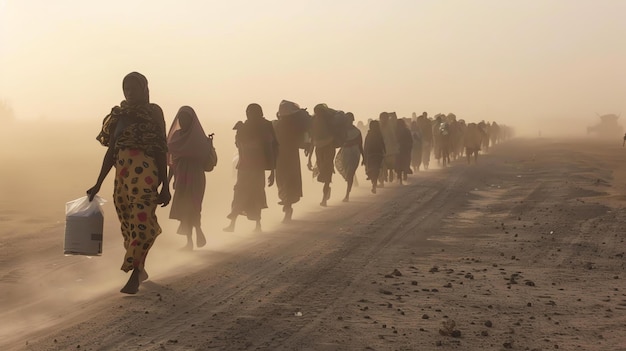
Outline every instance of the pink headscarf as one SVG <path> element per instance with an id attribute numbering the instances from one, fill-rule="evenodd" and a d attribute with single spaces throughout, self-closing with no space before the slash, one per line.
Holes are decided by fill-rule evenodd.
<path id="1" fill-rule="evenodd" d="M 203 129 L 195 112 L 190 106 L 182 106 L 179 110 L 173 122 L 167 137 L 168 149 L 168 165 L 173 166 L 179 158 L 189 158 L 198 159 L 201 163 L 209 152 L 209 140 Z M 186 130 L 182 130 L 179 119 L 182 115 L 188 115 L 192 117 L 192 121 L 190 127 Z"/>

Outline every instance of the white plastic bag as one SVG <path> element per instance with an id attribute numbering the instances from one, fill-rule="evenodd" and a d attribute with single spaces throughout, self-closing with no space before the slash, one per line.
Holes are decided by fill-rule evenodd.
<path id="1" fill-rule="evenodd" d="M 93 199 L 90 203 L 88 196 L 85 196 L 75 200 L 66 203 L 66 216 L 84 217 L 88 217 L 96 213 L 103 213 L 101 206 L 107 201 L 101 197 L 97 195 Z"/>
<path id="2" fill-rule="evenodd" d="M 87 196 L 71 201 L 66 203 L 66 219 L 65 234 L 64 253 L 67 255 L 79 255 L 96 256 L 101 255 L 102 251 L 103 227 L 103 214 L 102 205 L 107 201 L 96 195 L 91 203 Z"/>

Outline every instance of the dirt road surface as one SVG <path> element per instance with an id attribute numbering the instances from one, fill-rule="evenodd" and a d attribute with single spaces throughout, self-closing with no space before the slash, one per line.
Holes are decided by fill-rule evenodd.
<path id="1" fill-rule="evenodd" d="M 479 159 L 479 165 L 468 166 L 462 161 L 453 162 L 452 167 L 415 174 L 407 186 L 389 185 L 373 196 L 364 189 L 349 204 L 334 203 L 329 208 L 312 210 L 289 225 L 270 227 L 262 235 L 234 234 L 238 241 L 219 250 L 210 247 L 194 252 L 192 261 L 178 261 L 179 268 L 167 274 L 153 273 L 135 297 L 117 293 L 122 281 L 105 273 L 82 276 L 80 271 L 102 266 L 101 258 L 85 259 L 78 266 L 74 260 L 43 250 L 38 266 L 20 266 L 16 243 L 0 245 L 3 258 L 0 285 L 11 294 L 0 297 L 3 306 L 12 306 L 2 311 L 3 331 L 0 340 L 2 350 L 510 350 L 626 350 L 626 263 L 625 256 L 626 150 L 619 145 L 577 140 L 516 139 L 497 146 Z M 9 305 L 29 294 L 34 294 L 46 288 L 46 300 L 38 297 L 29 309 L 29 304 Z M 154 254 L 149 263 L 173 264 L 167 247 Z M 89 283 L 118 280 L 95 293 Z M 44 315 L 42 300 L 55 302 L 53 313 Z M 63 304 L 64 293 L 73 297 Z M 83 277 L 79 283 L 67 276 Z"/>

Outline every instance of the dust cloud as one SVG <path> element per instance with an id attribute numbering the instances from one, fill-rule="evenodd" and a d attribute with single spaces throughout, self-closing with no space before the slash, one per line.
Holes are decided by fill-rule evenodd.
<path id="1" fill-rule="evenodd" d="M 96 180 L 105 150 L 95 139 L 101 125 L 101 119 L 77 121 L 17 121 L 1 126 L 6 136 L 0 140 L 0 161 L 3 165 L 3 180 L 0 185 L 0 289 L 4 292 L 0 298 L 0 344 L 51 325 L 64 316 L 85 311 L 94 298 L 123 298 L 117 292 L 128 278 L 120 269 L 124 254 L 119 226 L 111 196 L 113 189 L 113 171 L 109 174 L 99 194 L 108 201 L 104 206 L 105 223 L 102 256 L 63 256 L 64 203 L 83 196 Z M 157 216 L 163 229 L 147 259 L 146 268 L 152 280 L 143 284 L 155 284 L 170 277 L 188 274 L 201 268 L 209 267 L 217 260 L 238 250 L 248 249 L 260 239 L 266 239 L 279 224 L 283 216 L 275 185 L 266 189 L 269 208 L 262 212 L 264 234 L 253 233 L 254 223 L 242 217 L 234 234 L 221 231 L 229 222 L 226 217 L 230 210 L 236 173 L 233 161 L 235 153 L 233 121 L 217 121 L 199 115 L 207 133 L 215 133 L 214 143 L 219 155 L 218 165 L 214 171 L 206 174 L 207 186 L 203 204 L 203 228 L 207 237 L 207 247 L 191 252 L 181 251 L 187 240 L 176 233 L 178 222 L 168 219 L 169 207 L 157 209 Z M 304 198 L 294 206 L 294 222 L 320 211 L 321 185 L 313 179 L 302 154 L 302 166 Z M 361 168 L 356 175 L 362 186 L 353 189 L 352 201 L 359 201 L 359 197 L 370 193 Z M 337 173 L 334 178 L 332 203 L 340 201 L 346 188 L 345 182 Z"/>

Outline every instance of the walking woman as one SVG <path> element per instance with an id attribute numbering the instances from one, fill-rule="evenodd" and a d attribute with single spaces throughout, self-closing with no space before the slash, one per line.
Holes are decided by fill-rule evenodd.
<path id="1" fill-rule="evenodd" d="M 386 150 L 381 130 L 379 121 L 374 120 L 369 123 L 369 130 L 364 142 L 364 160 L 363 162 L 366 168 L 366 173 L 368 178 L 372 184 L 372 193 L 376 194 L 378 178 L 381 174 L 381 170 Z"/>
<path id="2" fill-rule="evenodd" d="M 234 194 L 230 213 L 227 217 L 231 220 L 230 225 L 223 230 L 229 232 L 234 231 L 238 215 L 245 215 L 248 219 L 256 222 L 255 232 L 261 232 L 261 210 L 267 208 L 265 189 L 265 170 L 271 171 L 268 180 L 269 188 L 274 184 L 275 176 L 276 160 L 278 153 L 278 144 L 272 123 L 264 118 L 261 106 L 257 104 L 250 104 L 246 109 L 247 120 L 243 123 L 238 123 L 235 127 L 237 131 L 236 136 L 236 145 L 239 151 L 239 159 L 237 167 L 237 180 L 234 190 Z"/>
<path id="3" fill-rule="evenodd" d="M 396 133 L 399 147 L 396 162 L 396 173 L 400 184 L 402 185 L 403 181 L 407 180 L 408 174 L 412 174 L 411 165 L 411 156 L 413 145 L 413 137 L 404 119 L 399 119 L 396 121 L 397 125 L 397 129 Z"/>
<path id="4" fill-rule="evenodd" d="M 423 142 L 422 137 L 417 121 L 412 121 L 411 124 L 411 128 L 410 128 L 413 141 L 411 155 L 411 163 L 414 172 L 418 172 L 422 163 L 423 151 Z"/>
<path id="5" fill-rule="evenodd" d="M 330 185 L 332 181 L 332 176 L 334 172 L 334 167 L 335 149 L 333 131 L 333 126 L 334 112 L 325 104 L 319 104 L 314 107 L 314 115 L 312 121 L 311 131 L 312 145 L 309 153 L 307 165 L 308 169 L 313 171 L 312 156 L 314 152 L 316 159 L 316 163 L 318 171 L 317 181 L 323 184 L 323 196 L 320 205 L 326 207 L 331 195 L 331 189 Z"/>
<path id="6" fill-rule="evenodd" d="M 147 78 L 139 73 L 133 71 L 123 79 L 123 89 L 125 100 L 118 106 L 113 107 L 109 115 L 105 117 L 101 131 L 96 139 L 107 148 L 96 185 L 86 191 L 91 201 L 98 193 L 104 180 L 113 166 L 115 166 L 114 203 L 120 223 L 126 252 L 121 269 L 126 272 L 133 271 L 125 286 L 121 289 L 121 293 L 134 294 L 138 292 L 140 283 L 148 278 L 144 265 L 146 257 L 156 238 L 161 232 L 155 212 L 158 205 L 167 206 L 171 197 L 167 180 L 167 163 L 166 159 L 167 145 L 165 133 L 165 122 L 162 110 L 158 105 L 150 103 Z"/>
<path id="7" fill-rule="evenodd" d="M 311 117 L 307 111 L 294 102 L 284 100 L 280 103 L 277 118 L 273 125 L 280 149 L 276 163 L 276 184 L 278 188 L 279 204 L 283 206 L 283 210 L 284 214 L 283 223 L 287 223 L 291 221 L 293 213 L 293 204 L 297 203 L 303 195 L 300 154 L 300 149 L 305 147 L 305 137 L 309 130 L 311 121 Z"/>
<path id="8" fill-rule="evenodd" d="M 335 164 L 338 171 L 347 182 L 347 188 L 345 197 L 342 202 L 348 202 L 350 193 L 352 189 L 356 171 L 359 165 L 359 162 L 363 154 L 363 139 L 360 131 L 354 124 L 354 115 L 349 111 L 346 115 L 346 123 L 349 124 L 346 133 L 346 140 L 339 151 L 335 160 Z"/>
<path id="9" fill-rule="evenodd" d="M 192 232 L 195 227 L 196 234 L 196 244 L 199 249 L 206 245 L 206 239 L 201 227 L 201 216 L 202 204 L 206 186 L 206 180 L 204 166 L 210 155 L 210 149 L 211 145 L 208 137 L 205 133 L 194 110 L 188 106 L 182 106 L 175 117 L 168 134 L 168 161 L 169 169 L 168 184 L 174 177 L 174 194 L 169 218 L 181 221 L 176 233 L 187 236 L 187 245 L 182 249 L 193 250 Z"/>

